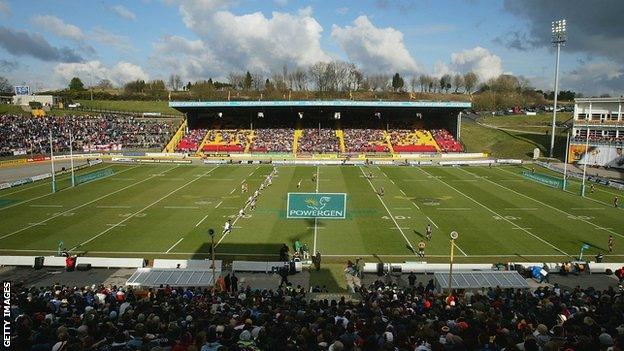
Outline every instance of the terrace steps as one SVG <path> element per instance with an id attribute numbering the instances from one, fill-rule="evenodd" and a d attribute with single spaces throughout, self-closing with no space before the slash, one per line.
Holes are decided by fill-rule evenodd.
<path id="1" fill-rule="evenodd" d="M 166 145 L 162 152 L 169 153 L 175 152 L 180 141 L 184 136 L 187 125 L 187 119 L 184 119 L 180 126 L 177 130 L 173 135 L 170 140 Z"/>
<path id="2" fill-rule="evenodd" d="M 303 134 L 303 130 L 302 130 L 300 125 L 298 125 L 293 135 L 293 138 L 292 151 L 295 156 L 297 153 L 298 146 L 299 142 L 299 140 Z"/>
<path id="3" fill-rule="evenodd" d="M 335 129 L 335 134 L 336 136 L 339 140 L 339 148 L 341 153 L 345 153 L 346 148 L 345 145 L 344 137 L 344 133 L 340 126 L 341 125 L 338 125 L 336 131 Z"/>
<path id="4" fill-rule="evenodd" d="M 383 132 L 383 138 L 387 146 L 390 153 L 393 154 L 394 154 L 394 150 L 391 141 L 391 139 L 387 131 L 385 129 Z"/>
<path id="5" fill-rule="evenodd" d="M 252 144 L 255 137 L 255 132 L 252 128 L 252 130 L 250 130 L 250 134 L 248 136 L 245 144 L 244 151 L 245 153 L 249 153 Z"/>

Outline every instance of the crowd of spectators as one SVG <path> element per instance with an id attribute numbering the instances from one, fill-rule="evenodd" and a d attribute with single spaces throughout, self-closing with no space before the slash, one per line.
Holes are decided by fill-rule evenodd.
<path id="1" fill-rule="evenodd" d="M 392 145 L 415 145 L 419 142 L 412 130 L 408 129 L 390 129 L 389 134 Z"/>
<path id="2" fill-rule="evenodd" d="M 119 144 L 126 148 L 138 148 L 142 149 L 161 148 L 169 139 L 174 129 L 173 121 L 167 121 L 141 118 L 127 117 L 111 114 L 105 114 L 94 116 L 49 116 L 41 117 L 6 115 L 0 115 L 0 155 L 7 155 L 19 150 L 31 153 L 49 153 L 49 133 L 52 132 L 53 143 L 56 151 L 68 151 L 69 147 L 70 129 L 73 135 L 75 150 L 89 149 L 97 145 Z"/>
<path id="3" fill-rule="evenodd" d="M 589 143 L 598 144 L 611 145 L 620 146 L 624 146 L 624 136 L 619 137 L 599 136 L 592 136 L 590 133 L 589 139 Z M 578 135 L 572 138 L 571 142 L 578 143 L 587 143 L 587 137 Z"/>
<path id="4" fill-rule="evenodd" d="M 202 128 L 198 128 L 196 129 L 192 129 L 188 131 L 180 141 L 177 146 L 177 151 L 182 152 L 193 152 L 197 150 L 206 134 L 209 130 Z"/>
<path id="5" fill-rule="evenodd" d="M 292 146 L 294 138 L 294 128 L 263 128 L 254 130 L 255 135 L 252 150 L 260 152 L 292 152 Z"/>
<path id="6" fill-rule="evenodd" d="M 224 144 L 244 146 L 246 145 L 248 137 L 252 131 L 245 129 L 237 129 L 235 130 L 221 130 L 222 141 Z"/>
<path id="7" fill-rule="evenodd" d="M 432 129 L 431 132 L 434 138 L 439 146 L 443 152 L 461 152 L 462 148 L 461 143 L 455 140 L 452 134 L 445 129 Z"/>
<path id="8" fill-rule="evenodd" d="M 313 128 L 303 129 L 303 133 L 299 141 L 298 152 L 305 153 L 311 153 L 315 152 L 324 153 L 332 153 L 339 152 L 340 150 L 339 140 L 334 129 L 324 128 L 319 129 Z"/>
<path id="9" fill-rule="evenodd" d="M 43 350 L 62 351 L 83 350 L 106 351 L 116 350 L 187 351 L 236 350 L 408 350 L 412 351 L 497 350 L 551 351 L 560 350 L 588 351 L 621 350 L 624 345 L 624 294 L 612 288 L 600 292 L 591 288 L 566 291 L 557 286 L 525 290 L 484 289 L 477 292 L 461 292 L 449 297 L 435 292 L 433 282 L 402 288 L 380 280 L 358 290 L 352 300 L 334 300 L 314 299 L 301 287 L 288 286 L 274 290 L 253 290 L 245 286 L 238 291 L 225 292 L 202 289 L 165 287 L 142 292 L 116 287 L 95 286 L 80 288 L 61 286 L 11 289 L 12 348 L 16 350 Z"/>
<path id="10" fill-rule="evenodd" d="M 388 149 L 385 143 L 383 131 L 381 129 L 365 128 L 343 128 L 345 147 L 347 152 L 386 152 Z"/>

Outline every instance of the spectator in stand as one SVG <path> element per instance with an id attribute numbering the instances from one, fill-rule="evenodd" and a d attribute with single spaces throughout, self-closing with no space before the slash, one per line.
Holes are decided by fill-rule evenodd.
<path id="1" fill-rule="evenodd" d="M 58 285 L 26 288 L 16 284 L 12 285 L 10 313 L 13 349 L 20 350 L 212 350 L 222 347 L 232 350 L 256 348 L 262 350 L 471 350 L 608 350 L 621 350 L 624 345 L 624 315 L 616 312 L 622 309 L 624 295 L 613 287 L 603 290 L 577 288 L 566 291 L 559 288 L 542 287 L 528 290 L 506 290 L 490 288 L 472 292 L 460 291 L 450 297 L 436 292 L 433 282 L 404 288 L 379 280 L 356 291 L 357 300 L 311 300 L 303 287 L 289 284 L 278 290 L 253 290 L 247 286 L 237 293 L 214 291 L 210 288 L 173 288 L 168 286 L 140 291 L 116 286 L 89 286 L 81 288 Z M 314 292 L 324 291 L 315 286 Z"/>
<path id="2" fill-rule="evenodd" d="M 11 155 L 16 151 L 24 151 L 28 153 L 49 153 L 49 134 L 52 130 L 53 143 L 56 151 L 68 151 L 70 130 L 74 139 L 74 150 L 90 150 L 109 149 L 115 145 L 119 145 L 124 148 L 135 148 L 139 149 L 162 148 L 166 142 L 170 139 L 174 126 L 172 122 L 153 119 L 129 117 L 107 114 L 95 116 L 50 116 L 40 117 L 5 115 L 0 115 L 0 156 Z"/>
<path id="3" fill-rule="evenodd" d="M 335 153 L 340 151 L 339 140 L 333 129 L 321 128 L 323 129 L 303 129 L 303 133 L 299 141 L 298 152 L 305 153 Z"/>
<path id="4" fill-rule="evenodd" d="M 294 137 L 294 128 L 280 128 L 270 129 L 256 129 L 252 149 L 253 151 L 264 152 L 292 152 L 292 145 Z"/>
<path id="5" fill-rule="evenodd" d="M 343 129 L 346 152 L 387 152 L 388 150 L 384 136 L 383 131 L 379 129 L 365 128 L 359 129 L 351 128 Z"/>

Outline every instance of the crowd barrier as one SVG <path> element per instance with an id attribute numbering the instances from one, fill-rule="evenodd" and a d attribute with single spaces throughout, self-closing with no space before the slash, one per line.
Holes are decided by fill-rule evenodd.
<path id="1" fill-rule="evenodd" d="M 170 268 L 197 269 L 201 269 L 212 270 L 212 260 L 197 260 L 175 259 L 154 259 L 152 267 L 155 268 Z M 222 271 L 222 260 L 215 260 L 215 271 Z"/>
<path id="2" fill-rule="evenodd" d="M 66 258 L 61 256 L 47 256 L 45 257 L 44 258 L 44 264 L 42 264 L 46 267 L 65 267 L 66 265 Z"/>
<path id="3" fill-rule="evenodd" d="M 90 264 L 94 268 L 142 268 L 145 264 L 145 260 L 142 258 L 115 258 L 93 257 L 83 257 L 85 256 L 77 258 L 76 264 Z"/>
<path id="4" fill-rule="evenodd" d="M 261 272 L 266 273 L 275 272 L 281 268 L 288 265 L 287 263 L 279 261 L 268 262 L 248 261 L 232 261 L 232 270 L 235 272 Z M 302 268 L 302 262 L 294 262 L 294 268 L 296 272 L 301 272 Z"/>
<path id="5" fill-rule="evenodd" d="M 36 256 L 0 256 L 0 266 L 28 266 L 33 267 L 35 263 L 35 260 Z"/>

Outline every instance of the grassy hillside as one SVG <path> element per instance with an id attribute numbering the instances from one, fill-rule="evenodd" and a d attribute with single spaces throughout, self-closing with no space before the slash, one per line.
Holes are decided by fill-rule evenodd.
<path id="1" fill-rule="evenodd" d="M 484 127 L 472 121 L 465 119 L 462 125 L 461 139 L 469 152 L 486 152 L 495 157 L 530 158 L 533 154 L 533 149 L 537 147 L 541 150 L 541 155 L 547 155 L 550 145 L 550 135 L 542 134 L 533 134 L 525 132 L 513 132 Z M 565 135 L 560 133 L 556 136 L 555 143 L 555 157 L 563 157 L 565 146 Z M 511 125 L 505 125 L 513 129 L 521 129 Z"/>
<path id="2" fill-rule="evenodd" d="M 179 115 L 183 115 L 175 109 L 168 108 L 168 101 L 125 101 L 89 100 L 77 100 L 84 107 L 98 109 L 113 110 L 135 112 L 155 112 L 164 114 Z"/>

